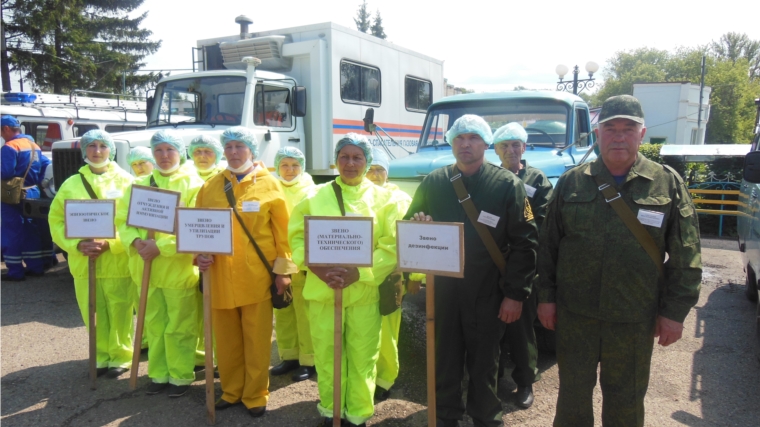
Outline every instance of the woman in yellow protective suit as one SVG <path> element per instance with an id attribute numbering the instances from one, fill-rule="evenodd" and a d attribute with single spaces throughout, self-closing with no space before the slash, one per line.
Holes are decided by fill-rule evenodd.
<path id="1" fill-rule="evenodd" d="M 129 190 L 133 177 L 112 161 L 116 150 L 111 136 L 106 131 L 92 130 L 83 135 L 80 141 L 80 148 L 87 164 L 79 169 L 79 173 L 70 177 L 60 186 L 51 206 L 48 217 L 53 241 L 68 253 L 69 268 L 74 280 L 76 296 L 84 322 L 88 325 L 89 282 L 88 258 L 96 258 L 97 364 L 97 374 L 115 378 L 127 371 L 132 360 L 132 315 L 133 303 L 131 279 L 128 266 L 128 256 L 118 233 L 114 239 L 95 240 L 70 239 L 65 237 L 65 201 L 70 199 L 83 200 L 92 198 L 85 185 L 85 181 L 89 184 L 97 199 L 115 199 L 118 207 L 123 193 Z"/>
<path id="2" fill-rule="evenodd" d="M 202 135 L 193 139 L 188 146 L 188 153 L 193 160 L 195 170 L 199 177 L 205 182 L 223 170 L 219 165 L 223 153 L 223 149 L 218 139 L 212 137 L 208 135 Z M 205 345 L 204 322 L 203 316 L 200 315 L 198 321 L 198 340 L 195 353 L 195 366 L 194 370 L 198 372 L 205 369 Z M 203 313 L 203 295 L 199 291 L 197 298 L 199 313 Z M 213 362 L 216 364 L 216 357 Z"/>
<path id="3" fill-rule="evenodd" d="M 226 191 L 231 191 L 237 211 L 245 225 L 233 213 L 233 234 L 234 256 L 197 256 L 197 262 L 202 271 L 210 267 L 213 324 L 218 350 L 218 364 L 223 394 L 216 404 L 216 409 L 222 410 L 243 402 L 252 417 L 264 416 L 269 396 L 269 369 L 273 316 L 270 288 L 272 278 L 265 264 L 258 255 L 245 230 L 252 235 L 275 274 L 275 284 L 281 295 L 290 284 L 290 275 L 297 272 L 287 240 L 288 211 L 285 198 L 277 182 L 263 163 L 254 160 L 258 154 L 257 140 L 248 128 L 237 126 L 225 130 L 221 137 L 228 164 L 227 170 L 210 179 L 199 192 L 197 207 L 210 208 L 230 208 Z"/>
<path id="4" fill-rule="evenodd" d="M 403 215 L 392 193 L 375 185 L 364 177 L 372 161 L 372 149 L 366 138 L 357 134 L 349 133 L 336 145 L 335 160 L 340 175 L 335 181 L 341 188 L 346 214 L 373 217 L 374 226 L 373 241 L 373 267 L 354 268 L 322 267 L 307 268 L 304 263 L 304 215 L 342 216 L 333 185 L 323 185 L 308 194 L 304 200 L 295 207 L 289 225 L 289 237 L 293 252 L 293 261 L 302 269 L 308 272 L 303 294 L 308 303 L 309 318 L 317 370 L 320 401 L 316 407 L 324 418 L 319 425 L 328 427 L 332 425 L 333 404 L 340 404 L 342 418 L 346 419 L 349 425 L 364 425 L 374 414 L 375 367 L 379 353 L 381 321 L 378 286 L 396 267 L 396 244 L 395 221 Z M 333 402 L 334 296 L 336 288 L 343 288 L 343 344 L 341 376 L 344 385 L 341 391 L 341 402 Z"/>
<path id="5" fill-rule="evenodd" d="M 130 166 L 133 173 L 136 177 L 142 177 L 151 174 L 155 166 L 155 161 L 151 150 L 147 147 L 137 146 L 130 150 L 127 161 Z"/>
<path id="6" fill-rule="evenodd" d="M 292 381 L 302 381 L 306 380 L 315 374 L 313 349 L 307 311 L 306 302 L 303 297 L 303 291 L 306 278 L 306 271 L 300 271 L 292 276 L 293 303 L 285 309 L 275 309 L 275 327 L 279 356 L 282 362 L 270 370 L 271 375 L 282 375 L 298 368 L 292 375 Z M 303 199 L 307 192 L 314 187 L 314 183 L 310 175 L 304 171 L 305 163 L 305 156 L 300 150 L 294 147 L 282 147 L 275 156 L 275 168 L 280 185 L 285 195 L 289 213 Z"/>
<path id="7" fill-rule="evenodd" d="M 117 211 L 116 223 L 123 242 L 129 247 L 129 264 L 132 281 L 140 287 L 145 260 L 152 260 L 152 265 L 145 318 L 145 330 L 148 336 L 148 374 L 152 381 L 145 392 L 150 395 L 158 394 L 168 387 L 168 396 L 177 397 L 185 394 L 194 380 L 194 356 L 197 340 L 197 317 L 201 315 L 198 311 L 197 301 L 198 285 L 198 270 L 193 265 L 193 255 L 176 253 L 176 236 L 157 232 L 154 239 L 147 239 L 147 230 L 131 227 L 126 224 L 131 192 L 126 192 Z M 186 157 L 184 143 L 180 137 L 168 130 L 160 130 L 153 135 L 150 142 L 156 165 L 151 175 L 136 179 L 135 185 L 150 186 L 180 192 L 180 206 L 193 207 L 203 181 L 194 174 L 180 168 Z"/>

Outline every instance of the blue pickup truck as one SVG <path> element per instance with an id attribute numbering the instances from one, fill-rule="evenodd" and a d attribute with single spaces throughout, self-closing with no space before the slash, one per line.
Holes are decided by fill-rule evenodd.
<path id="1" fill-rule="evenodd" d="M 416 153 L 391 161 L 389 178 L 406 190 L 435 169 L 456 162 L 444 135 L 454 121 L 465 114 L 475 114 L 484 118 L 494 131 L 508 122 L 519 122 L 528 132 L 528 143 L 523 158 L 531 165 L 545 172 L 553 184 L 569 168 L 581 162 L 595 159 L 596 155 L 590 148 L 595 140 L 592 132 L 588 105 L 581 97 L 565 92 L 541 91 L 515 91 L 511 92 L 457 95 L 444 98 L 429 106 Z M 496 164 L 501 163 L 493 147 L 486 151 L 487 160 Z"/>

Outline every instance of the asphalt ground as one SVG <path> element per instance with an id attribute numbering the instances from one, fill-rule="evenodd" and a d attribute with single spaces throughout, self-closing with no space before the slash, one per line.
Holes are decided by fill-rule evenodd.
<path id="1" fill-rule="evenodd" d="M 43 277 L 2 284 L 0 298 L 1 377 L 0 382 L 0 424 L 6 426 L 206 426 L 204 376 L 201 372 L 187 395 L 174 399 L 163 395 L 145 396 L 147 362 L 143 355 L 137 391 L 128 390 L 128 373 L 115 380 L 99 379 L 97 390 L 90 390 L 87 369 L 88 338 L 75 300 L 73 282 L 64 261 Z M 646 426 L 760 426 L 760 364 L 757 357 L 756 308 L 744 296 L 744 274 L 735 241 L 703 239 L 704 277 L 699 303 L 686 320 L 684 338 L 668 348 L 655 347 L 650 385 L 646 401 Z M 425 366 L 424 290 L 419 295 L 406 297 L 400 341 L 401 372 L 389 400 L 376 404 L 376 415 L 367 424 L 371 426 L 423 426 L 427 424 Z M 318 399 L 315 380 L 293 384 L 287 376 L 271 378 L 269 406 L 264 418 L 253 419 L 239 406 L 217 413 L 217 425 L 288 426 L 316 425 L 320 419 L 315 407 Z M 553 418 L 558 387 L 557 368 L 553 354 L 540 353 L 539 364 L 543 377 L 534 387 L 537 402 L 528 410 L 520 409 L 514 403 L 515 386 L 507 374 L 499 383 L 499 394 L 504 404 L 506 425 L 550 426 Z M 595 397 L 596 424 L 600 426 L 601 394 L 597 386 Z M 274 344 L 271 361 L 273 365 L 279 362 Z M 219 380 L 215 381 L 217 396 L 221 394 Z M 473 423 L 466 417 L 463 427 Z"/>

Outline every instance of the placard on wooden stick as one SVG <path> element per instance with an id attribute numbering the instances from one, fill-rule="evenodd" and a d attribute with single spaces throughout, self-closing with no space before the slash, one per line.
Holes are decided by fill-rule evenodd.
<path id="1" fill-rule="evenodd" d="M 176 222 L 177 238 L 177 252 L 182 253 L 207 254 L 233 255 L 232 218 L 232 210 L 228 208 L 177 208 Z"/>
<path id="2" fill-rule="evenodd" d="M 111 239 L 115 238 L 116 233 L 114 220 L 115 216 L 115 200 L 93 200 L 89 199 L 85 200 L 70 200 L 65 201 L 64 207 L 65 225 L 65 237 L 69 239 Z"/>
<path id="3" fill-rule="evenodd" d="M 463 223 L 404 221 L 397 221 L 397 259 L 399 271 L 422 273 L 460 278 L 464 278 L 464 260 Z"/>
<path id="4" fill-rule="evenodd" d="M 181 193 L 169 190 L 145 186 L 133 185 L 131 189 L 130 203 L 127 220 L 127 225 L 138 228 L 171 234 L 175 233 L 175 220 L 176 210 L 179 205 Z"/>
<path id="5" fill-rule="evenodd" d="M 334 266 L 370 267 L 373 265 L 373 219 L 369 217 L 341 217 L 308 216 L 304 217 L 305 225 L 305 264 L 311 267 Z"/>

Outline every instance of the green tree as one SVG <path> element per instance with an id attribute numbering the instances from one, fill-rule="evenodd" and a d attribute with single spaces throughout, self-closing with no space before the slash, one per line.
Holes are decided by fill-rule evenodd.
<path id="1" fill-rule="evenodd" d="M 367 9 L 367 5 L 366 0 L 363 0 L 363 2 L 360 6 L 357 12 L 356 18 L 353 18 L 358 31 L 365 33 L 369 30 L 371 25 L 370 20 L 371 16 Z"/>
<path id="2" fill-rule="evenodd" d="M 381 39 L 386 39 L 387 35 L 385 34 L 384 29 L 382 23 L 382 19 L 379 10 L 377 10 L 375 15 L 374 22 L 371 27 L 371 33 L 372 35 Z"/>
<path id="3" fill-rule="evenodd" d="M 730 60 L 734 65 L 739 59 L 743 58 L 748 60 L 750 77 L 753 79 L 760 77 L 760 41 L 752 40 L 744 33 L 738 33 L 730 32 L 725 34 L 717 41 L 713 41 L 711 48 L 713 52 L 718 58 Z"/>
<path id="4" fill-rule="evenodd" d="M 155 77 L 150 75 L 139 75 L 135 73 L 143 64 L 142 59 L 158 50 L 162 42 L 149 40 L 153 32 L 140 27 L 148 12 L 131 19 L 128 14 L 141 6 L 144 0 L 3 0 L 3 23 L 9 62 L 13 69 L 17 70 L 39 90 L 63 93 L 76 89 L 122 92 L 122 73 L 126 72 L 126 85 L 132 92 L 142 87 Z"/>
<path id="5" fill-rule="evenodd" d="M 603 82 L 600 89 L 596 94 L 595 102 L 599 105 L 610 96 L 625 94 L 633 94 L 633 83 L 665 81 L 665 65 L 668 61 L 669 55 L 668 51 L 649 48 L 640 48 L 635 50 L 626 52 L 625 51 L 617 52 L 608 62 L 608 66 L 602 71 Z"/>

